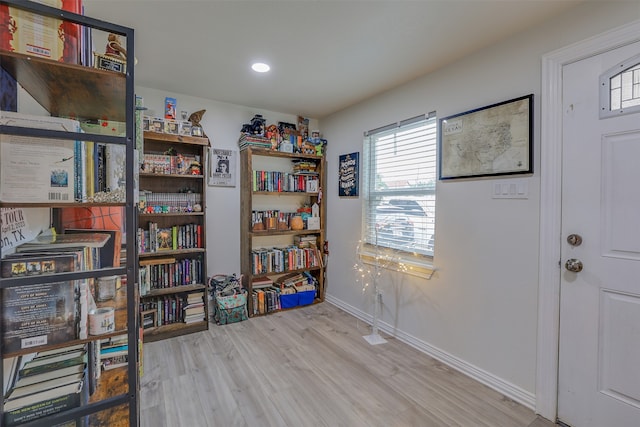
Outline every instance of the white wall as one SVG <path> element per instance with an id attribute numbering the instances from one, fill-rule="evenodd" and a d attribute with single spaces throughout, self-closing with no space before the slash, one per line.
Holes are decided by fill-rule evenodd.
<path id="1" fill-rule="evenodd" d="M 147 115 L 163 117 L 164 113 L 164 101 L 167 96 L 177 98 L 177 113 L 185 109 L 189 114 L 202 109 L 206 110 L 201 123 L 214 148 L 238 150 L 238 141 L 243 123 L 248 123 L 255 114 L 262 114 L 269 124 L 280 121 L 296 123 L 298 117 L 280 113 L 230 104 L 144 87 L 136 87 L 136 95 L 143 97 Z M 207 200 L 206 215 L 207 237 L 208 275 L 240 273 L 240 185 L 238 179 L 236 187 L 219 187 L 207 186 Z M 310 120 L 310 129 L 317 129 L 317 120 Z M 236 169 L 239 173 L 239 162 L 236 158 Z"/>
<path id="2" fill-rule="evenodd" d="M 328 299 L 365 319 L 373 312 L 371 297 L 356 280 L 352 267 L 357 260 L 355 252 L 361 225 L 361 199 L 340 199 L 337 195 L 338 155 L 361 150 L 364 131 L 434 110 L 442 117 L 532 93 L 534 97 L 534 174 L 528 178 L 529 198 L 525 200 L 504 200 L 491 198 L 493 180 L 485 179 L 437 182 L 436 234 L 434 264 L 437 270 L 431 280 L 418 279 L 412 276 L 388 275 L 383 279 L 383 328 L 396 330 L 398 336 L 427 351 L 433 351 L 530 406 L 535 402 L 536 345 L 539 231 L 539 208 L 541 55 L 640 18 L 640 2 L 588 2 L 544 24 L 405 85 L 321 120 L 322 131 L 329 142 L 327 198 L 328 206 L 328 237 L 330 249 L 327 282 Z"/>

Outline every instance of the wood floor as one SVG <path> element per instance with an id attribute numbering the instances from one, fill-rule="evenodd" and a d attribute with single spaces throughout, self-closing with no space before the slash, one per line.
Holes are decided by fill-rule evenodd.
<path id="1" fill-rule="evenodd" d="M 144 345 L 144 374 L 141 380 L 141 422 L 142 427 L 271 426 L 349 426 L 427 426 L 548 427 L 554 424 L 534 415 L 532 411 L 393 338 L 383 345 L 370 345 L 361 337 L 370 333 L 370 327 L 327 302 L 222 327 L 212 324 L 208 331 Z"/>

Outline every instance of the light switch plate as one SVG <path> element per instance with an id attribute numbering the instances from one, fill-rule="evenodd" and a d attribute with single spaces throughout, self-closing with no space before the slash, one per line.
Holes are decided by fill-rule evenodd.
<path id="1" fill-rule="evenodd" d="M 491 183 L 492 198 L 497 199 L 528 199 L 528 181 L 525 179 L 512 179 L 508 180 L 495 181 Z"/>

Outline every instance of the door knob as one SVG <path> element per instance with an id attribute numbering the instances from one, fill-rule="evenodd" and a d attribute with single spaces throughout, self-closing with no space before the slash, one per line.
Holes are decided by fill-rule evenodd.
<path id="1" fill-rule="evenodd" d="M 566 270 L 577 273 L 581 272 L 583 269 L 583 265 L 581 261 L 577 259 L 568 259 L 565 264 L 565 266 Z"/>

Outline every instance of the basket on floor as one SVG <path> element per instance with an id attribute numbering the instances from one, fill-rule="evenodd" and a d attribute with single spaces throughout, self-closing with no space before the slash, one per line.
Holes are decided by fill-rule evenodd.
<path id="1" fill-rule="evenodd" d="M 221 325 L 239 322 L 248 319 L 247 300 L 247 291 L 241 286 L 241 278 L 237 278 L 235 275 L 216 275 L 211 277 L 209 281 L 210 291 L 213 297 L 213 317 L 217 324 Z"/>

